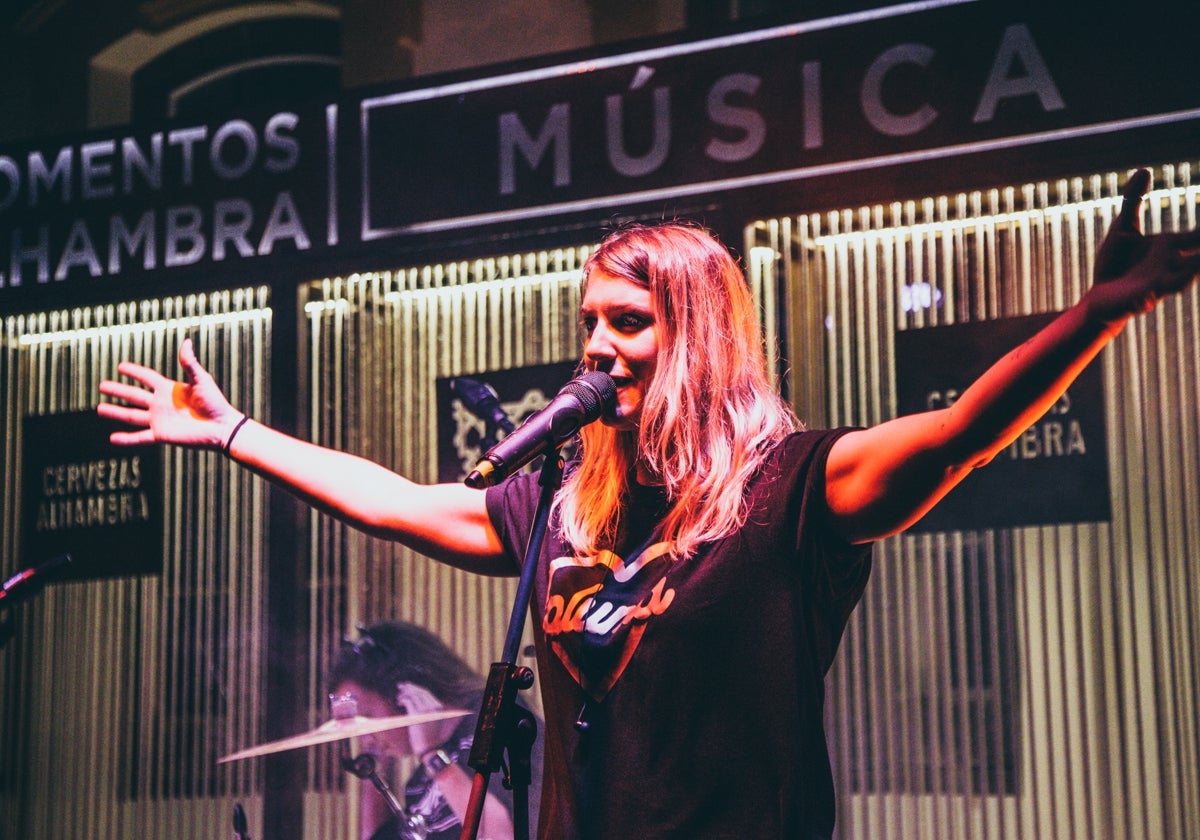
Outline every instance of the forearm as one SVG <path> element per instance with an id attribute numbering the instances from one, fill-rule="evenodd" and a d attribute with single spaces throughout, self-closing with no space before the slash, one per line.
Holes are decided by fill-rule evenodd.
<path id="1" fill-rule="evenodd" d="M 987 463 L 1055 404 L 1078 374 L 1121 329 L 1126 319 L 1096 318 L 1086 297 L 992 366 L 949 408 L 903 416 L 871 428 L 845 435 L 835 443 L 826 466 L 826 494 L 836 529 L 853 543 L 881 538 L 906 528 L 923 515 L 971 470 Z"/>
<path id="2" fill-rule="evenodd" d="M 945 413 L 946 449 L 944 456 L 948 466 L 976 467 L 988 462 L 1049 410 L 1099 352 L 1119 334 L 1130 316 L 1112 317 L 1097 311 L 1093 292 L 1089 292 L 1077 303 L 1028 340 L 1004 356 L 975 381 Z"/>
<path id="3" fill-rule="evenodd" d="M 456 763 L 451 763 L 436 775 L 435 780 L 445 799 L 461 822 L 465 822 L 468 813 L 474 778 L 472 774 Z M 494 794 L 489 792 L 486 796 L 480 818 L 477 835 L 482 840 L 511 840 L 515 834 L 510 814 L 503 804 Z"/>
<path id="4" fill-rule="evenodd" d="M 374 536 L 394 540 L 432 557 L 472 571 L 491 574 L 509 574 L 513 571 L 503 557 L 499 541 L 488 519 L 482 493 L 462 486 L 417 484 L 366 458 L 322 447 L 285 434 L 250 420 L 236 434 L 226 452 L 233 460 L 323 512 Z"/>
<path id="5" fill-rule="evenodd" d="M 1143 236 L 1139 222 L 1143 196 L 1151 181 L 1148 170 L 1137 170 L 1123 188 L 1121 208 L 1108 231 L 1096 257 L 1095 283 L 1081 300 L 1028 341 L 999 360 L 948 408 L 900 417 L 874 427 L 845 434 L 832 445 L 826 464 L 826 496 L 835 529 L 853 543 L 884 537 L 912 524 L 971 470 L 988 462 L 1049 410 L 1079 374 L 1122 329 L 1131 316 L 1151 310 L 1164 297 L 1184 291 L 1200 276 L 1200 230 Z"/>
<path id="6" fill-rule="evenodd" d="M 317 507 L 365 530 L 378 530 L 381 517 L 372 511 L 375 500 L 388 495 L 409 493 L 416 485 L 368 460 L 301 440 L 251 420 L 240 429 L 228 447 L 227 454 L 235 461 Z"/>

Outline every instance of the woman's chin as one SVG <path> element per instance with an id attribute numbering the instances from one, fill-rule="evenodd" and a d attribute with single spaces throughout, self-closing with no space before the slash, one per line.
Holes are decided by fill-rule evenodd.
<path id="1" fill-rule="evenodd" d="M 601 416 L 601 423 L 606 426 L 614 429 L 618 431 L 632 431 L 637 429 L 637 414 L 626 414 L 619 406 L 611 412 L 607 412 Z"/>

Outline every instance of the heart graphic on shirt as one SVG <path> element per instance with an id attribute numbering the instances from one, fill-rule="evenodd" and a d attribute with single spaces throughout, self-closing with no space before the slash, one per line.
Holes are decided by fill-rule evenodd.
<path id="1" fill-rule="evenodd" d="M 614 552 L 604 551 L 593 557 L 564 557 L 553 560 L 549 566 L 549 583 L 543 628 L 552 649 L 581 687 L 597 701 L 602 700 L 618 679 L 631 659 L 645 631 L 648 621 L 664 612 L 674 599 L 675 591 L 667 587 L 666 574 L 670 567 L 669 542 L 650 545 L 629 564 Z"/>

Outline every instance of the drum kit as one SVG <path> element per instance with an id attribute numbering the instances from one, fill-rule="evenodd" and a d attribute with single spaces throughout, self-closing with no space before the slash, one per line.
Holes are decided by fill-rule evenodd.
<path id="1" fill-rule="evenodd" d="M 312 730 L 282 739 L 247 748 L 220 758 L 218 764 L 305 747 L 343 740 L 450 718 L 467 716 L 472 713 L 461 710 L 440 710 L 421 714 L 409 714 L 375 718 L 356 715 L 345 717 L 334 717 Z"/>
<path id="2" fill-rule="evenodd" d="M 243 749 L 220 758 L 217 763 L 224 763 L 332 742 L 340 742 L 340 763 L 345 771 L 370 782 L 384 798 L 389 808 L 399 821 L 399 837 L 405 840 L 420 840 L 427 835 L 421 816 L 409 814 L 377 771 L 375 756 L 367 752 L 352 758 L 349 747 L 349 739 L 447 719 L 463 717 L 473 713 L 464 710 L 444 709 L 431 712 L 380 717 L 359 716 L 354 695 L 330 695 L 333 717 L 314 729 L 292 736 Z M 245 818 L 239 803 L 234 812 L 234 837 L 247 838 L 244 832 Z"/>

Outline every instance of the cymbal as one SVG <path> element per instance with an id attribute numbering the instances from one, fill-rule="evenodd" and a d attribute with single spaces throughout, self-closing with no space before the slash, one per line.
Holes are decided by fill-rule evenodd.
<path id="1" fill-rule="evenodd" d="M 370 717 L 360 716 L 330 719 L 315 729 L 279 740 L 244 749 L 218 759 L 218 763 L 222 763 L 319 744 L 451 718 L 467 716 L 472 712 L 454 709 L 450 710 L 443 709 L 433 712 L 382 717 Z"/>

